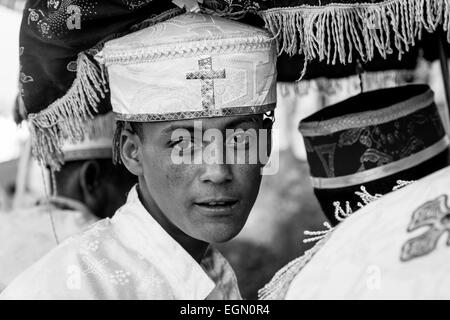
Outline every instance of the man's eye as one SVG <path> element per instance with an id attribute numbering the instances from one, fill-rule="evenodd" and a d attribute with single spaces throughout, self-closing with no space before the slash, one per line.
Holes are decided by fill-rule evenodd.
<path id="1" fill-rule="evenodd" d="M 242 131 L 238 131 L 229 136 L 227 140 L 227 145 L 231 147 L 240 148 L 247 148 L 249 145 L 252 139 L 252 135 L 247 132 Z"/>
<path id="2" fill-rule="evenodd" d="M 193 146 L 193 142 L 188 138 L 181 137 L 177 140 L 172 142 L 171 146 L 174 148 L 179 149 L 180 151 L 189 149 L 190 148 Z"/>

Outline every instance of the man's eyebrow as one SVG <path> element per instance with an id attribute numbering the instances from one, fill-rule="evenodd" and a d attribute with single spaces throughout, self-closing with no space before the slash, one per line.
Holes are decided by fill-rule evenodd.
<path id="1" fill-rule="evenodd" d="M 251 115 L 253 116 L 246 116 L 236 117 L 225 125 L 225 127 L 235 127 L 243 123 L 257 123 L 259 122 L 259 118 L 255 115 L 256 116 Z M 194 123 L 189 123 L 185 124 L 171 124 L 169 125 L 161 131 L 161 134 L 170 134 L 175 130 L 179 129 L 183 129 L 188 131 L 191 133 L 195 132 L 194 131 L 195 125 Z"/>
<path id="2" fill-rule="evenodd" d="M 188 131 L 191 133 L 195 132 L 194 131 L 194 125 L 192 124 L 178 125 L 180 124 L 172 124 L 168 126 L 161 131 L 162 134 L 170 134 L 174 131 L 178 129 L 183 129 Z"/>
<path id="3" fill-rule="evenodd" d="M 242 117 L 238 117 L 235 119 L 234 119 L 228 123 L 227 123 L 226 127 L 235 127 L 243 123 L 257 123 L 259 122 L 259 118 L 256 116 L 244 116 Z"/>

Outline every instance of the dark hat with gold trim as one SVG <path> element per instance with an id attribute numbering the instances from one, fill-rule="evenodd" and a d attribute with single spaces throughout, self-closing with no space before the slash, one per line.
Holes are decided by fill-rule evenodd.
<path id="1" fill-rule="evenodd" d="M 434 101 L 434 94 L 427 85 L 408 85 L 406 86 L 366 92 L 331 106 L 325 108 L 301 121 L 299 129 L 304 139 L 314 192 L 326 216 L 335 224 L 359 208 L 391 191 L 449 165 L 449 139 L 446 133 L 439 113 Z"/>

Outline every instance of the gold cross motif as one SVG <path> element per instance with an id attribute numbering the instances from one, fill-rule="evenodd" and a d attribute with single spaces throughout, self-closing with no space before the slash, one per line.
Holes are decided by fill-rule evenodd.
<path id="1" fill-rule="evenodd" d="M 213 70 L 212 67 L 212 57 L 208 57 L 199 60 L 198 63 L 199 67 L 199 71 L 190 72 L 186 74 L 186 80 L 195 79 L 201 80 L 201 86 L 202 106 L 204 110 L 215 109 L 214 89 L 214 79 L 224 79 L 226 76 L 225 69 Z"/>

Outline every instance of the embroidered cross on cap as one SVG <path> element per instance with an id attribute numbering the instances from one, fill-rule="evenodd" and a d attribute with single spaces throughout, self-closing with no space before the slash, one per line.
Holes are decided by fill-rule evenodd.
<path id="1" fill-rule="evenodd" d="M 201 80 L 201 85 L 202 105 L 205 110 L 215 107 L 214 94 L 214 79 L 221 79 L 225 78 L 225 69 L 217 70 L 212 70 L 212 57 L 208 57 L 199 60 L 199 71 L 191 72 L 187 73 L 186 79 L 197 79 Z"/>

